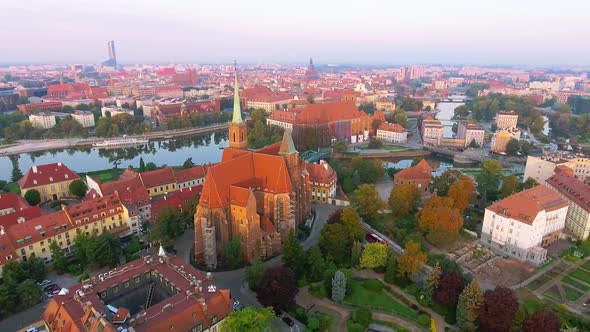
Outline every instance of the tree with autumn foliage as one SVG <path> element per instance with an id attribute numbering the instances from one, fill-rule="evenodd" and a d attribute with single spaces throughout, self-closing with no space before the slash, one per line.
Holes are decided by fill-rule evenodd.
<path id="1" fill-rule="evenodd" d="M 556 332 L 560 331 L 560 321 L 558 317 L 552 312 L 548 310 L 541 310 L 528 317 L 524 320 L 522 332 Z"/>
<path id="2" fill-rule="evenodd" d="M 442 273 L 442 270 L 439 262 L 436 262 L 425 283 L 422 293 L 428 302 L 431 303 L 433 299 L 434 292 L 438 287 Z"/>
<path id="3" fill-rule="evenodd" d="M 472 200 L 475 189 L 475 183 L 470 177 L 466 176 L 461 176 L 458 180 L 454 182 L 449 188 L 447 197 L 451 198 L 453 201 L 453 208 L 456 208 L 460 214 L 468 207 Z"/>
<path id="4" fill-rule="evenodd" d="M 433 182 L 431 187 L 431 192 L 436 194 L 440 196 L 447 196 L 450 186 L 456 181 L 464 175 L 461 171 L 454 169 L 448 169 L 440 175 L 433 178 Z"/>
<path id="5" fill-rule="evenodd" d="M 402 184 L 400 185 L 395 185 L 391 192 L 389 197 L 388 204 L 390 208 L 393 215 L 400 217 L 404 217 L 414 213 L 417 211 L 420 199 L 420 195 L 419 190 L 416 184 Z"/>
<path id="6" fill-rule="evenodd" d="M 361 217 L 368 221 L 376 220 L 379 215 L 379 211 L 383 209 L 385 205 L 378 192 L 373 184 L 362 184 L 354 191 L 352 195 L 351 200 L 352 205 L 356 208 L 358 212 Z"/>
<path id="7" fill-rule="evenodd" d="M 435 302 L 447 308 L 452 309 L 456 307 L 459 297 L 465 286 L 465 280 L 462 274 L 456 271 L 451 271 L 443 272 L 438 286 L 434 293 L 434 298 Z"/>
<path id="8" fill-rule="evenodd" d="M 422 251 L 420 244 L 414 241 L 409 240 L 405 245 L 403 253 L 399 256 L 398 261 L 398 270 L 399 274 L 408 278 L 412 278 L 420 269 L 423 264 L 427 262 L 427 254 Z"/>
<path id="9" fill-rule="evenodd" d="M 429 241 L 435 243 L 444 239 L 453 240 L 463 225 L 463 218 L 457 209 L 453 208 L 454 203 L 452 199 L 447 197 L 441 197 L 435 195 L 428 199 L 425 203 L 423 208 L 420 212 L 418 226 L 421 231 L 426 234 Z"/>
<path id="10" fill-rule="evenodd" d="M 369 243 L 364 246 L 360 260 L 360 264 L 362 268 L 367 268 L 371 269 L 376 268 L 383 267 L 387 264 L 388 250 L 388 245 L 378 242 L 374 243 Z"/>
<path id="11" fill-rule="evenodd" d="M 477 327 L 476 325 L 477 315 L 477 311 L 483 303 L 483 295 L 478 281 L 475 279 L 467 285 L 459 296 L 456 313 L 457 324 L 461 329 L 461 331 L 470 332 L 476 331 Z"/>
<path id="12" fill-rule="evenodd" d="M 511 289 L 503 287 L 498 287 L 493 290 L 489 290 L 484 293 L 484 299 L 483 304 L 479 307 L 478 312 L 477 324 L 481 331 L 494 332 L 506 332 L 510 331 L 512 321 L 518 309 L 518 302 L 514 293 Z"/>
<path id="13" fill-rule="evenodd" d="M 295 304 L 295 295 L 297 294 L 298 290 L 296 283 L 295 273 L 289 268 L 285 266 L 281 265 L 269 268 L 265 271 L 257 291 L 257 297 L 262 305 L 279 309 L 285 310 Z"/>

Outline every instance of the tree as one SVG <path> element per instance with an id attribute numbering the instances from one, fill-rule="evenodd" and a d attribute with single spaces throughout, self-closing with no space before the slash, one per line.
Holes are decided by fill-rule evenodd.
<path id="1" fill-rule="evenodd" d="M 512 156 L 517 156 L 520 151 L 520 144 L 518 140 L 514 138 L 511 138 L 507 144 L 506 147 L 506 151 L 507 155 Z"/>
<path id="2" fill-rule="evenodd" d="M 336 271 L 332 280 L 332 300 L 336 302 L 342 302 L 344 299 L 346 292 L 346 279 L 344 273 L 343 273 L 339 270 L 337 271 Z"/>
<path id="3" fill-rule="evenodd" d="M 49 247 L 51 254 L 52 259 L 54 263 L 54 266 L 56 270 L 59 274 L 64 273 L 67 269 L 67 261 L 64 255 L 62 250 L 56 241 L 52 241 Z"/>
<path id="4" fill-rule="evenodd" d="M 40 288 L 35 282 L 35 280 L 31 279 L 26 279 L 17 286 L 18 297 L 20 304 L 26 307 L 30 307 L 35 304 L 39 303 L 42 295 L 42 292 Z"/>
<path id="5" fill-rule="evenodd" d="M 294 272 L 296 277 L 298 280 L 304 276 L 306 271 L 306 257 L 304 249 L 298 241 L 293 230 L 291 230 L 288 235 L 285 241 L 283 246 L 283 250 L 282 261 L 283 265 L 288 266 Z"/>
<path id="6" fill-rule="evenodd" d="M 434 298 L 435 302 L 450 309 L 454 309 L 456 307 L 459 296 L 465 286 L 465 280 L 462 274 L 458 272 L 454 271 L 447 271 L 442 274 L 438 287 L 434 293 Z"/>
<path id="7" fill-rule="evenodd" d="M 338 153 L 342 153 L 346 152 L 348 148 L 348 144 L 346 141 L 342 140 L 339 140 L 334 142 L 333 141 L 332 146 L 333 150 Z"/>
<path id="8" fill-rule="evenodd" d="M 119 257 L 121 253 L 121 246 L 120 239 L 116 236 L 112 234 L 107 232 L 103 232 L 100 236 L 95 237 L 94 254 L 95 262 L 101 266 L 116 267 L 120 261 Z"/>
<path id="9" fill-rule="evenodd" d="M 397 109 L 399 110 L 395 110 L 393 114 L 393 121 L 398 124 L 405 128 L 407 125 L 408 118 L 406 112 L 402 109 Z"/>
<path id="10" fill-rule="evenodd" d="M 472 139 L 471 142 L 470 142 L 468 147 L 474 149 L 480 148 L 480 145 L 474 140 L 476 139 Z"/>
<path id="11" fill-rule="evenodd" d="M 383 208 L 385 204 L 381 199 L 379 193 L 373 184 L 361 184 L 354 192 L 351 198 L 351 202 L 358 212 L 361 217 L 367 221 L 373 221 L 377 219 L 379 215 L 379 211 Z"/>
<path id="12" fill-rule="evenodd" d="M 560 331 L 560 321 L 558 317 L 552 312 L 548 310 L 540 310 L 525 319 L 523 326 L 523 332 L 556 332 Z"/>
<path id="13" fill-rule="evenodd" d="M 298 290 L 296 283 L 295 275 L 290 268 L 283 266 L 276 266 L 270 268 L 265 271 L 262 279 L 257 291 L 257 297 L 261 304 L 265 306 L 271 306 L 276 309 L 285 310 L 294 304 L 295 295 L 297 294 Z"/>
<path id="14" fill-rule="evenodd" d="M 477 319 L 479 330 L 493 332 L 505 332 L 510 331 L 511 323 L 518 309 L 518 302 L 513 291 L 511 289 L 503 287 L 497 287 L 493 290 L 489 290 L 484 293 L 484 299 L 483 304 L 479 307 Z"/>
<path id="15" fill-rule="evenodd" d="M 12 170 L 11 179 L 12 182 L 16 182 L 22 178 L 23 176 L 22 172 L 20 169 L 18 160 L 18 156 L 12 157 L 11 155 L 11 160 L 13 168 Z"/>
<path id="16" fill-rule="evenodd" d="M 466 105 L 462 105 L 454 109 L 454 117 L 458 119 L 465 119 L 468 117 L 469 113 L 468 107 Z"/>
<path id="17" fill-rule="evenodd" d="M 80 198 L 84 197 L 86 194 L 87 189 L 87 185 L 82 180 L 78 179 L 73 181 L 69 184 L 69 190 L 71 194 Z"/>
<path id="18" fill-rule="evenodd" d="M 363 250 L 362 255 L 360 259 L 360 264 L 362 268 L 367 268 L 372 269 L 386 266 L 387 262 L 388 252 L 388 245 L 378 242 L 366 244 Z"/>
<path id="19" fill-rule="evenodd" d="M 351 251 L 351 266 L 354 267 L 358 266 L 360 264 L 360 260 L 362 253 L 363 248 L 362 247 L 361 243 L 358 241 L 354 241 L 353 244 Z"/>
<path id="20" fill-rule="evenodd" d="M 463 224 L 463 219 L 458 209 L 452 208 L 454 201 L 450 198 L 444 198 L 434 195 L 425 202 L 423 209 L 419 212 L 419 221 L 418 225 L 420 230 L 429 236 L 429 241 L 435 243 L 439 241 L 454 240 L 454 236 L 457 235 Z"/>
<path id="21" fill-rule="evenodd" d="M 352 241 L 357 240 L 361 240 L 366 232 L 360 222 L 360 216 L 353 208 L 347 207 L 342 212 L 340 219 L 340 223 L 345 226 L 347 232 L 352 246 Z"/>
<path id="22" fill-rule="evenodd" d="M 325 257 L 329 256 L 333 258 L 334 262 L 339 265 L 349 264 L 350 260 L 350 255 L 352 247 L 349 234 L 346 227 L 340 223 L 333 224 L 326 224 L 322 229 L 320 233 L 319 246 L 322 252 Z"/>
<path id="23" fill-rule="evenodd" d="M 307 270 L 306 274 L 309 280 L 313 282 L 321 280 L 323 276 L 323 272 L 325 267 L 325 262 L 320 249 L 319 246 L 315 245 L 308 251 L 306 256 Z"/>
<path id="24" fill-rule="evenodd" d="M 456 313 L 457 317 L 457 323 L 461 330 L 461 331 L 472 332 L 476 330 L 477 311 L 483 303 L 483 294 L 476 278 L 470 283 L 468 284 L 459 296 Z"/>
<path id="25" fill-rule="evenodd" d="M 38 205 L 40 203 L 41 199 L 40 192 L 35 189 L 31 189 L 27 190 L 24 197 L 28 204 L 32 206 Z"/>
<path id="26" fill-rule="evenodd" d="M 18 303 L 17 284 L 11 281 L 4 281 L 0 287 L 0 316 L 4 317 L 12 313 L 17 306 Z"/>
<path id="27" fill-rule="evenodd" d="M 395 283 L 395 282 L 397 278 L 398 268 L 397 259 L 395 255 L 391 254 L 388 259 L 386 268 L 384 276 L 384 281 L 391 284 Z"/>
<path id="28" fill-rule="evenodd" d="M 228 265 L 231 269 L 235 269 L 241 265 L 243 256 L 243 251 L 241 237 L 238 233 L 238 235 L 234 236 L 231 240 L 226 243 L 224 254 L 225 260 Z"/>
<path id="29" fill-rule="evenodd" d="M 509 176 L 507 176 L 503 177 L 502 181 L 502 185 L 500 190 L 500 194 L 502 198 L 508 197 L 509 196 L 517 192 L 519 188 L 519 182 L 517 177 L 513 175 Z"/>
<path id="30" fill-rule="evenodd" d="M 192 168 L 194 165 L 192 158 L 193 157 L 190 157 L 186 159 L 183 164 L 182 167 L 184 169 Z"/>
<path id="31" fill-rule="evenodd" d="M 530 177 L 523 182 L 523 183 L 519 185 L 519 191 L 521 191 L 532 188 L 540 184 L 534 179 Z"/>
<path id="32" fill-rule="evenodd" d="M 420 244 L 414 241 L 410 240 L 405 244 L 404 252 L 399 256 L 398 263 L 399 274 L 406 277 L 411 278 L 418 272 L 422 265 L 426 262 L 427 258 L 427 254 L 421 251 Z"/>
<path id="33" fill-rule="evenodd" d="M 152 162 L 148 162 L 145 167 L 146 171 L 152 171 L 157 169 L 157 165 L 156 164 Z"/>
<path id="34" fill-rule="evenodd" d="M 403 217 L 407 216 L 416 212 L 418 207 L 418 204 L 420 200 L 420 195 L 419 190 L 416 184 L 402 184 L 398 185 L 395 185 L 392 190 L 389 197 L 388 204 L 391 211 L 394 216 Z"/>
<path id="35" fill-rule="evenodd" d="M 223 321 L 221 326 L 221 330 L 230 332 L 251 331 L 265 331 L 270 328 L 271 322 L 274 317 L 274 310 L 270 307 L 259 308 L 247 307 L 241 310 L 231 312 Z"/>
<path id="36" fill-rule="evenodd" d="M 453 183 L 465 175 L 461 171 L 454 169 L 448 169 L 439 176 L 434 177 L 431 189 L 432 192 L 440 196 L 447 196 L 449 188 Z"/>
<path id="37" fill-rule="evenodd" d="M 156 217 L 156 225 L 150 232 L 150 242 L 162 242 L 169 241 L 176 238 L 177 236 L 181 235 L 184 230 L 185 224 L 181 215 L 177 208 L 173 207 L 163 207 L 158 213 Z"/>
<path id="38" fill-rule="evenodd" d="M 433 300 L 434 292 L 439 286 L 442 273 L 440 262 L 436 262 L 433 268 L 426 281 L 423 294 L 429 302 Z"/>
<path id="39" fill-rule="evenodd" d="M 475 184 L 471 178 L 467 176 L 461 176 L 458 180 L 453 183 L 449 188 L 448 195 L 449 198 L 453 199 L 453 208 L 457 209 L 459 213 L 463 213 L 465 209 L 469 206 L 473 197 L 473 194 L 475 190 Z"/>
<path id="40" fill-rule="evenodd" d="M 264 266 L 260 260 L 257 257 L 254 262 L 250 265 L 246 267 L 245 272 L 245 276 L 249 286 L 252 290 L 256 291 L 263 277 L 264 271 L 265 271 Z"/>
<path id="41" fill-rule="evenodd" d="M 501 178 L 501 174 L 502 166 L 499 161 L 491 159 L 493 160 L 487 160 L 481 163 L 480 167 L 482 171 L 475 176 L 479 193 L 481 194 L 486 201 L 495 199 L 497 194 L 499 185 Z"/>
<path id="42" fill-rule="evenodd" d="M 146 167 L 145 163 L 142 156 L 141 158 L 140 156 L 139 166 L 139 170 L 140 172 L 144 172 L 146 171 Z"/>

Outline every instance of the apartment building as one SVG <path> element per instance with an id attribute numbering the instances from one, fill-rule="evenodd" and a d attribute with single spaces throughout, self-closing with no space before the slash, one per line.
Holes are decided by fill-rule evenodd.
<path id="1" fill-rule="evenodd" d="M 55 115 L 48 113 L 39 113 L 37 114 L 30 114 L 29 116 L 29 120 L 34 128 L 48 129 L 53 128 L 56 124 L 56 119 Z"/>
<path id="2" fill-rule="evenodd" d="M 51 200 L 58 200 L 58 199 L 71 196 L 69 189 L 69 185 L 72 181 L 80 179 L 78 175 L 72 171 L 66 166 L 60 162 L 56 163 L 42 165 L 36 166 L 32 166 L 18 182 L 21 191 L 21 195 L 24 197 L 27 191 L 35 189 L 40 193 L 41 199 L 41 203 Z"/>
<path id="3" fill-rule="evenodd" d="M 587 240 L 590 234 L 590 186 L 570 175 L 565 172 L 558 172 L 546 180 L 547 186 L 557 192 L 569 205 L 565 223 L 566 228 L 572 232 L 579 240 Z"/>

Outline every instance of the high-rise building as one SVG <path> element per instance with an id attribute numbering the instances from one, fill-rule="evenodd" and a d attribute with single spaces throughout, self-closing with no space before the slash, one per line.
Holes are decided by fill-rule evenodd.
<path id="1" fill-rule="evenodd" d="M 115 49 L 115 42 L 112 40 L 107 43 L 107 45 L 109 58 L 101 64 L 103 65 L 103 66 L 116 68 L 117 66 L 116 54 Z"/>

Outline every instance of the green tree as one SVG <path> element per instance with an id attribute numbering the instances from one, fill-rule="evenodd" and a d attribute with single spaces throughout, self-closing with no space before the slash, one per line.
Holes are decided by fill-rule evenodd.
<path id="1" fill-rule="evenodd" d="M 250 265 L 246 267 L 245 272 L 246 280 L 249 286 L 253 290 L 257 290 L 260 283 L 264 274 L 264 266 L 260 260 L 257 257 L 254 262 Z"/>
<path id="2" fill-rule="evenodd" d="M 520 144 L 518 140 L 514 138 L 511 138 L 507 144 L 506 147 L 506 151 L 507 155 L 512 156 L 517 156 L 520 151 Z"/>
<path id="3" fill-rule="evenodd" d="M 145 163 L 142 156 L 141 158 L 140 156 L 139 166 L 139 170 L 140 172 L 144 172 L 146 171 L 146 167 Z"/>
<path id="4" fill-rule="evenodd" d="M 363 250 L 360 260 L 360 264 L 362 268 L 367 268 L 372 269 L 386 266 L 387 262 L 388 252 L 388 245 L 378 242 L 366 244 Z"/>
<path id="5" fill-rule="evenodd" d="M 390 284 L 392 284 L 396 282 L 398 270 L 397 257 L 393 254 L 391 254 L 388 259 L 386 270 L 384 276 L 384 281 Z"/>
<path id="6" fill-rule="evenodd" d="M 398 260 L 398 264 L 399 274 L 408 278 L 412 278 L 419 270 L 422 264 L 426 263 L 427 257 L 426 253 L 423 252 L 419 243 L 410 240 L 405 244 L 404 251 L 400 256 Z"/>
<path id="7" fill-rule="evenodd" d="M 283 250 L 282 261 L 284 265 L 290 267 L 293 272 L 298 280 L 303 277 L 306 271 L 306 257 L 304 249 L 298 241 L 293 230 L 291 230 L 288 235 L 283 246 Z"/>
<path id="8" fill-rule="evenodd" d="M 459 297 L 456 313 L 457 324 L 461 329 L 461 331 L 471 332 L 476 331 L 477 327 L 476 323 L 477 317 L 477 312 L 479 308 L 483 303 L 483 294 L 476 278 L 465 287 Z"/>
<path id="9" fill-rule="evenodd" d="M 156 226 L 151 230 L 150 235 L 150 242 L 163 242 L 170 241 L 174 239 L 183 233 L 185 227 L 185 223 L 180 212 L 174 207 L 163 207 L 158 213 L 156 217 Z M 152 236 L 152 232 L 154 233 Z"/>
<path id="10" fill-rule="evenodd" d="M 192 158 L 193 157 L 188 157 L 190 158 L 187 158 L 184 162 L 182 166 L 184 170 L 185 169 L 192 168 L 194 165 Z"/>
<path id="11" fill-rule="evenodd" d="M 13 168 L 12 170 L 11 179 L 12 182 L 16 182 L 22 178 L 23 176 L 22 172 L 20 169 L 18 160 L 18 156 L 12 157 L 11 155 L 11 160 Z"/>
<path id="12" fill-rule="evenodd" d="M 35 189 L 31 189 L 27 190 L 24 197 L 28 204 L 32 206 L 38 205 L 40 203 L 41 199 L 40 192 Z"/>
<path id="13" fill-rule="evenodd" d="M 146 171 L 152 171 L 157 169 L 158 168 L 156 164 L 152 162 L 148 162 L 145 167 Z"/>
<path id="14" fill-rule="evenodd" d="M 256 309 L 252 307 L 247 307 L 242 310 L 234 311 L 229 314 L 223 321 L 221 326 L 221 330 L 230 332 L 253 331 L 265 331 L 270 328 L 271 322 L 274 317 L 274 310 L 270 307 L 265 307 Z"/>
<path id="15" fill-rule="evenodd" d="M 346 141 L 342 140 L 339 140 L 334 142 L 333 141 L 332 146 L 333 150 L 338 153 L 342 153 L 346 152 L 348 148 L 348 144 Z"/>
<path id="16" fill-rule="evenodd" d="M 360 215 L 352 208 L 348 207 L 343 209 L 342 213 L 340 217 L 340 223 L 345 226 L 347 232 L 351 243 L 352 246 L 352 241 L 357 240 L 361 240 L 365 233 L 363 226 L 360 223 Z"/>
<path id="17" fill-rule="evenodd" d="M 321 280 L 323 276 L 323 272 L 325 267 L 325 262 L 320 249 L 317 245 L 311 248 L 307 253 L 307 258 L 306 262 L 307 264 L 307 268 L 306 275 L 309 280 L 313 282 Z"/>
<path id="18" fill-rule="evenodd" d="M 405 128 L 407 127 L 408 123 L 408 118 L 406 112 L 402 109 L 397 109 L 399 110 L 395 110 L 393 114 L 393 121 L 398 124 Z"/>
<path id="19" fill-rule="evenodd" d="M 120 262 L 119 257 L 121 253 L 121 246 L 120 239 L 114 235 L 108 232 L 104 232 L 99 236 L 95 237 L 95 243 L 96 243 L 93 247 L 94 251 L 93 255 L 100 266 L 116 267 Z"/>
<path id="20" fill-rule="evenodd" d="M 454 109 L 454 117 L 458 119 L 465 119 L 468 117 L 469 113 L 468 107 L 466 105 L 462 105 Z"/>
<path id="21" fill-rule="evenodd" d="M 354 192 L 351 198 L 351 203 L 357 210 L 360 216 L 367 221 L 373 221 L 377 219 L 379 215 L 379 211 L 384 208 L 385 204 L 381 199 L 379 193 L 373 184 L 361 184 Z"/>
<path id="22" fill-rule="evenodd" d="M 403 217 L 407 216 L 416 212 L 418 207 L 418 204 L 420 200 L 420 194 L 417 185 L 413 184 L 402 184 L 398 185 L 395 185 L 392 190 L 388 201 L 389 207 L 391 211 L 394 216 Z"/>
<path id="23" fill-rule="evenodd" d="M 35 280 L 31 279 L 26 279 L 17 286 L 18 297 L 20 304 L 28 308 L 40 302 L 42 294 L 40 287 L 35 283 Z"/>
<path id="24" fill-rule="evenodd" d="M 436 194 L 440 196 L 447 196 L 450 186 L 464 175 L 461 171 L 454 169 L 448 169 L 439 176 L 434 177 L 432 186 L 431 187 L 431 191 Z"/>
<path id="25" fill-rule="evenodd" d="M 243 252 L 241 236 L 239 234 L 235 236 L 229 241 L 228 241 L 225 247 L 224 256 L 226 261 L 228 265 L 231 269 L 235 269 L 240 266 L 243 260 Z"/>
<path id="26" fill-rule="evenodd" d="M 493 160 L 487 160 L 481 163 L 480 167 L 482 171 L 475 176 L 479 193 L 483 196 L 485 200 L 492 200 L 496 198 L 501 178 L 501 173 L 502 167 L 499 161 L 491 159 Z"/>
<path id="27" fill-rule="evenodd" d="M 523 183 L 519 185 L 519 191 L 520 191 L 532 188 L 540 184 L 534 179 L 530 177 L 529 176 Z M 589 179 L 590 179 L 590 177 L 586 178 Z M 586 183 L 589 184 L 590 184 L 590 183 Z"/>
<path id="28" fill-rule="evenodd" d="M 325 257 L 329 256 L 333 258 L 334 262 L 339 265 L 349 264 L 350 260 L 350 255 L 352 247 L 350 236 L 345 226 L 340 223 L 336 223 L 332 224 L 326 224 L 322 229 L 320 233 L 319 245 L 322 252 Z"/>
<path id="29" fill-rule="evenodd" d="M 511 176 L 507 176 L 503 177 L 502 182 L 501 191 L 500 189 L 501 197 L 503 198 L 507 197 L 517 192 L 519 188 L 519 184 L 518 179 L 516 176 L 512 175 Z"/>
<path id="30" fill-rule="evenodd" d="M 69 190 L 71 194 L 76 196 L 80 198 L 84 197 L 86 195 L 87 187 L 86 183 L 79 179 L 72 181 L 69 185 Z"/>
<path id="31" fill-rule="evenodd" d="M 54 263 L 54 266 L 57 272 L 61 274 L 67 271 L 68 263 L 62 250 L 56 241 L 52 241 L 49 247 L 51 254 L 52 259 Z"/>
<path id="32" fill-rule="evenodd" d="M 12 313 L 16 308 L 18 303 L 17 284 L 11 281 L 4 280 L 4 282 L 0 286 L 0 317 L 4 317 Z"/>
<path id="33" fill-rule="evenodd" d="M 342 302 L 344 299 L 346 292 L 346 279 L 344 273 L 343 273 L 339 270 L 337 271 L 336 271 L 332 280 L 332 300 L 336 302 Z"/>
<path id="34" fill-rule="evenodd" d="M 140 258 L 135 255 L 142 249 L 141 244 L 139 239 L 136 235 L 132 235 L 130 238 L 129 244 L 127 246 L 124 251 L 126 256 L 127 262 L 134 260 L 138 258 Z"/>
<path id="35" fill-rule="evenodd" d="M 351 266 L 354 267 L 358 266 L 360 264 L 360 260 L 362 253 L 362 248 L 363 250 L 361 243 L 358 241 L 354 241 L 353 244 L 351 251 Z"/>

